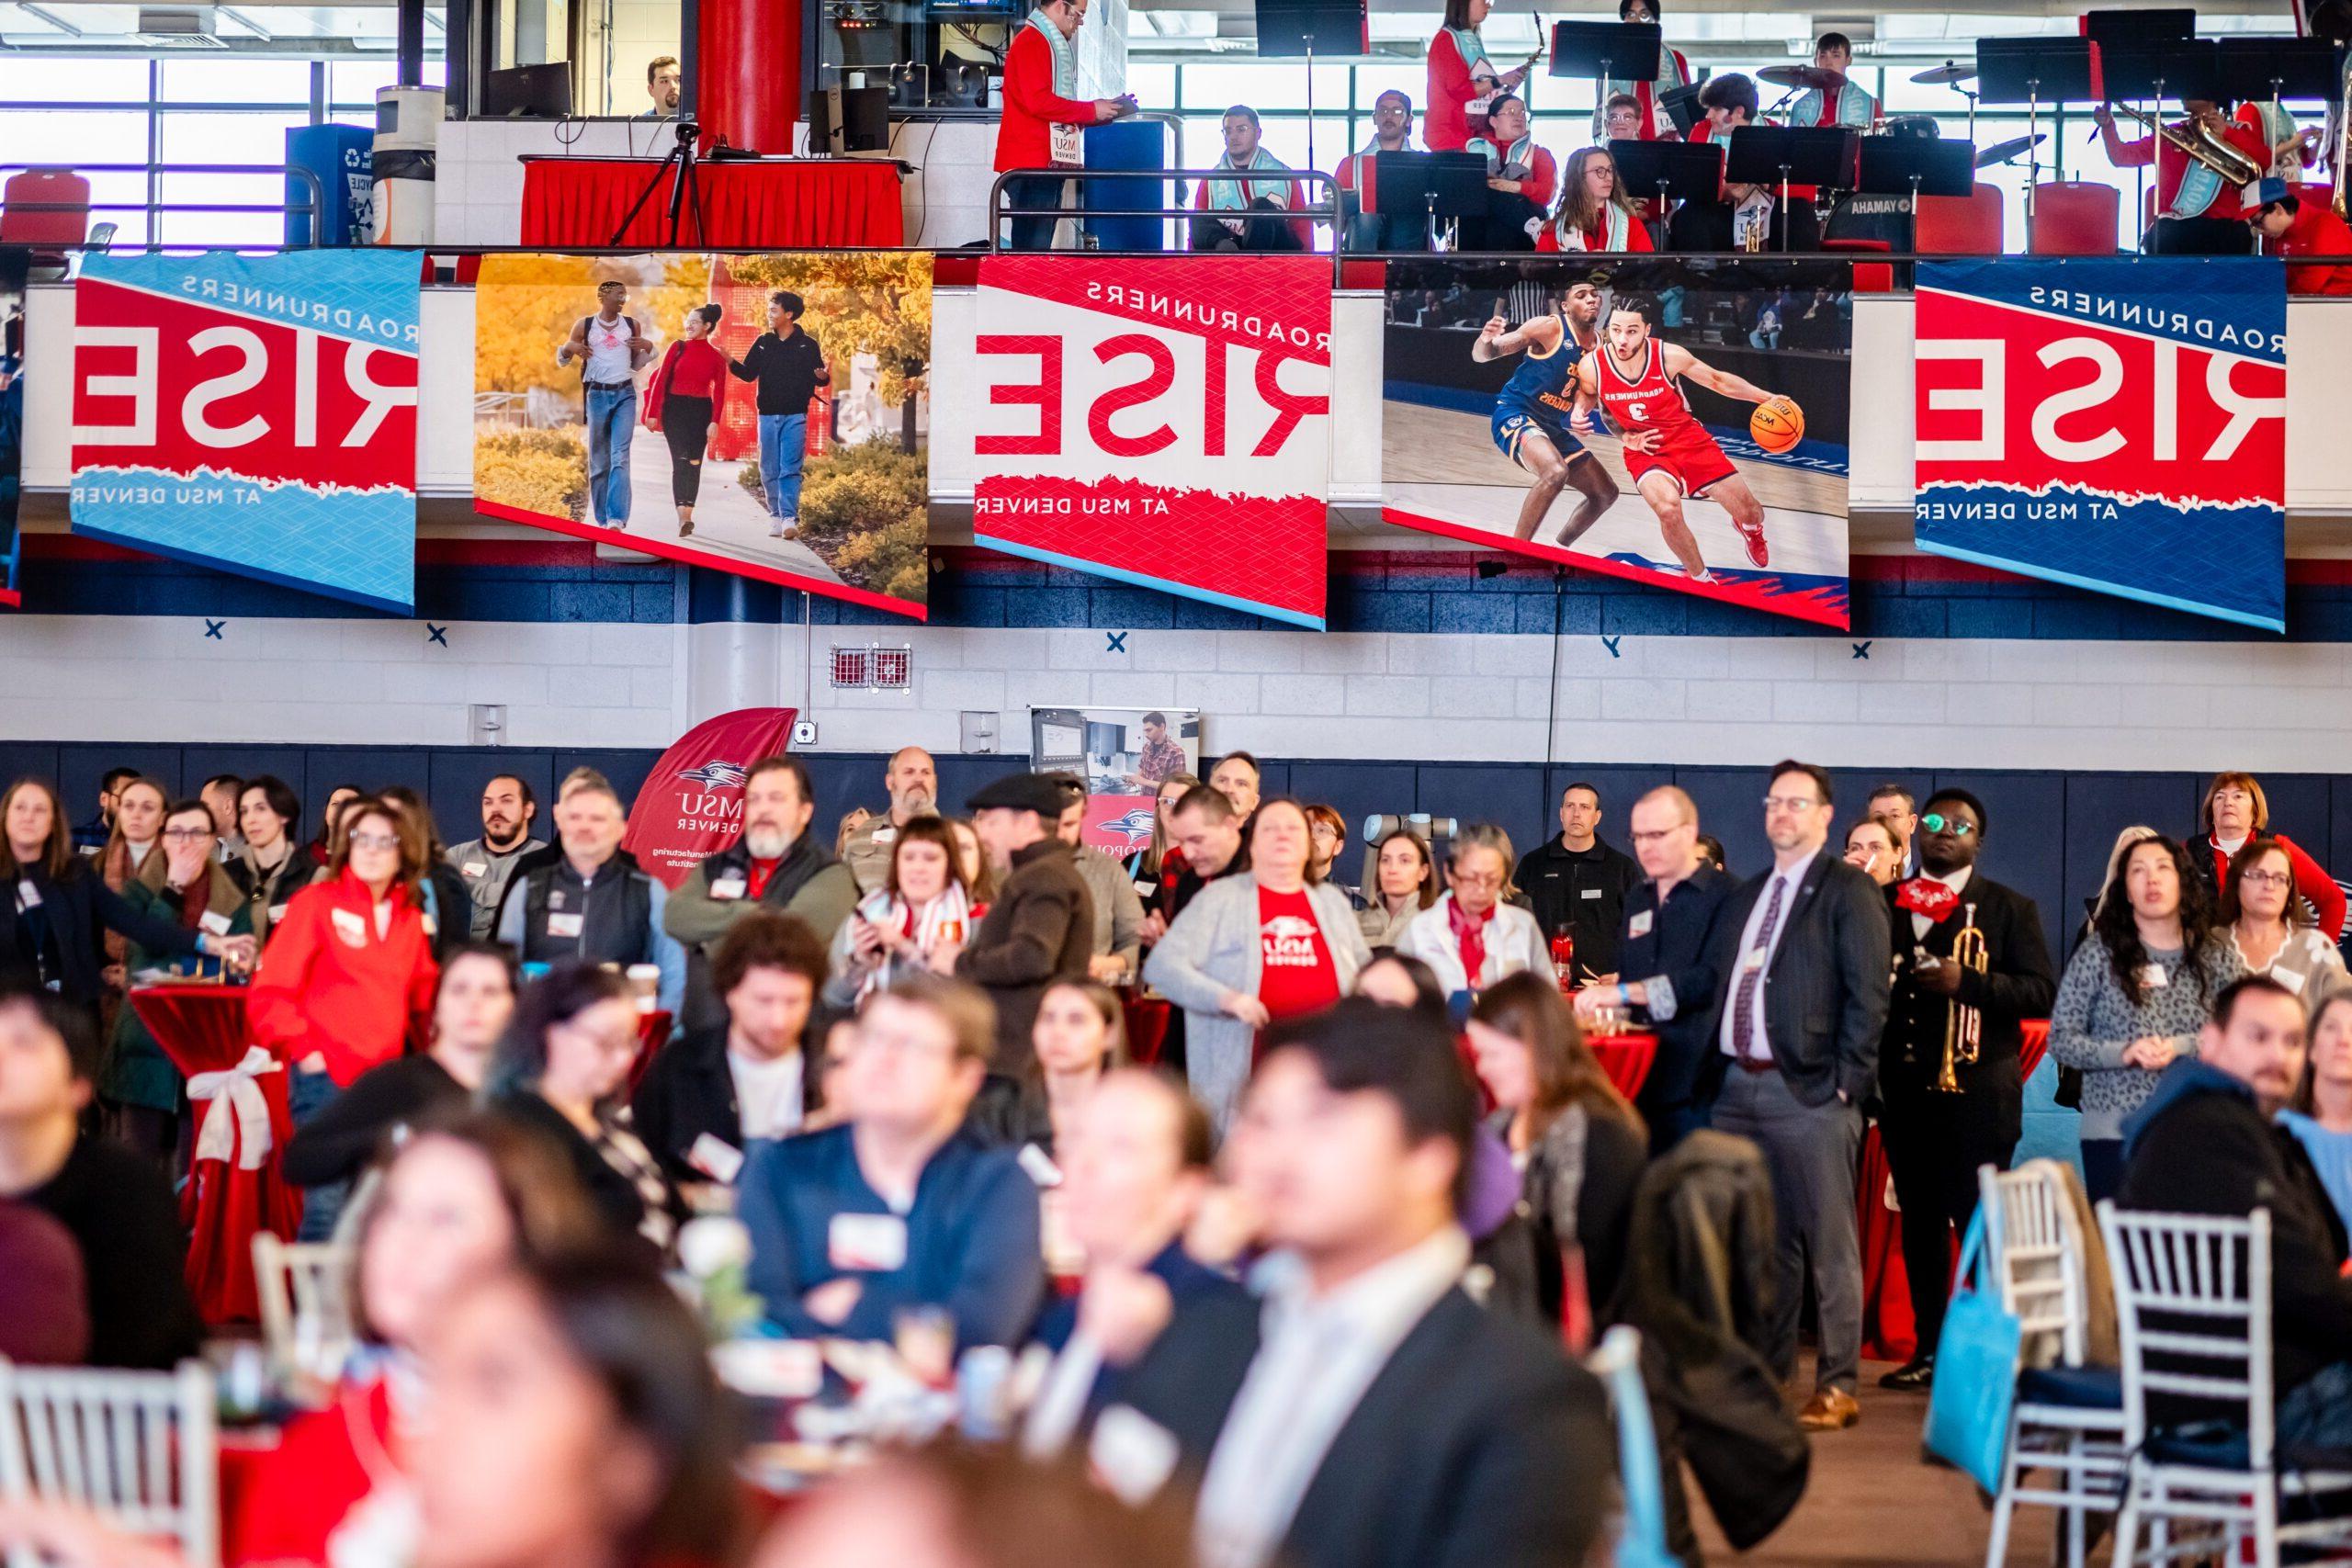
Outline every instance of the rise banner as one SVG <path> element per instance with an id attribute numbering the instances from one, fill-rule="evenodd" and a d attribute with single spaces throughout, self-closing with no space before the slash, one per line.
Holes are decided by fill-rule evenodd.
<path id="1" fill-rule="evenodd" d="M 932 257 L 887 254 L 712 255 L 675 254 L 608 256 L 525 254 L 483 257 L 476 291 L 474 467 L 477 513 L 919 618 L 925 616 Z"/>
<path id="2" fill-rule="evenodd" d="M 1331 426 L 1331 270 L 1329 262 L 1305 256 L 1118 258 L 991 254 L 980 263 L 971 367 L 955 369 L 973 427 L 975 540 L 989 547 L 1317 629 L 1324 624 Z"/>
<path id="3" fill-rule="evenodd" d="M 1391 525 L 1830 626 L 1849 625 L 1848 445 L 1851 357 L 1850 275 L 1843 266 L 1766 257 L 1730 263 L 1594 255 L 1487 264 L 1389 262 L 1386 299 L 1382 516 Z"/>
<path id="4" fill-rule="evenodd" d="M 1917 274 L 1916 541 L 1920 550 L 2268 630 L 2283 632 L 2286 373 L 2286 275 L 2278 259 L 2155 258 L 1926 264 Z"/>
<path id="5" fill-rule="evenodd" d="M 731 846 L 742 833 L 743 790 L 750 767 L 761 759 L 786 751 L 797 713 L 793 708 L 764 707 L 732 711 L 699 723 L 672 744 L 646 778 L 630 810 L 623 845 L 645 871 L 674 891 L 701 861 Z"/>
<path id="6" fill-rule="evenodd" d="M 71 407 L 71 525 L 80 535 L 401 614 L 413 608 L 420 267 L 413 253 L 324 250 L 263 255 L 88 255 L 75 287 Z"/>

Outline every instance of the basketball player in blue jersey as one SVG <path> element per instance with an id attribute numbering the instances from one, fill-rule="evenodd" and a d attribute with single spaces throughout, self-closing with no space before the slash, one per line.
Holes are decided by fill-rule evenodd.
<path id="1" fill-rule="evenodd" d="M 1596 284 L 1577 281 L 1567 288 L 1561 310 L 1534 318 L 1510 331 L 1498 299 L 1496 312 L 1470 349 L 1474 361 L 1484 363 L 1519 353 L 1526 355 L 1496 398 L 1490 426 L 1498 449 L 1535 479 L 1521 508 L 1513 537 L 1529 541 L 1563 490 L 1573 486 L 1584 499 L 1555 536 L 1556 545 L 1570 546 L 1618 499 L 1619 491 L 1573 431 L 1590 429 L 1590 397 L 1578 408 L 1577 367 L 1585 355 L 1598 348 L 1597 322 L 1601 295 Z"/>

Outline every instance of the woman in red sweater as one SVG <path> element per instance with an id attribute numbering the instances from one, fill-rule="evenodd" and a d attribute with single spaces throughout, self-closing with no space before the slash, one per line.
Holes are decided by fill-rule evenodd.
<path id="1" fill-rule="evenodd" d="M 1491 9 L 1491 0 L 1446 0 L 1443 26 L 1433 38 L 1427 55 L 1427 107 L 1423 120 L 1423 141 L 1430 152 L 1463 152 L 1473 135 L 1484 135 L 1488 102 L 1497 92 L 1518 92 L 1530 73 L 1527 64 L 1498 72 L 1487 56 L 1478 28 Z"/>
<path id="2" fill-rule="evenodd" d="M 425 840 L 414 818 L 379 797 L 363 796 L 346 805 L 324 880 L 296 892 L 273 931 L 248 994 L 248 1021 L 254 1039 L 288 1068 L 289 1110 L 299 1127 L 365 1071 L 426 1042 L 437 975 L 418 885 L 427 868 Z M 301 1233 L 304 1241 L 330 1237 L 345 1195 L 341 1189 L 322 1187 L 308 1193 Z"/>
<path id="3" fill-rule="evenodd" d="M 1089 100 L 1076 98 L 1079 75 L 1073 37 L 1084 20 L 1088 0 L 1045 0 L 1015 31 L 1005 54 L 994 168 L 999 171 L 1083 166 L 1082 130 L 1136 112 L 1133 96 Z M 1005 200 L 1012 216 L 1011 249 L 1045 251 L 1051 243 L 1064 180 L 1042 174 L 1006 181 Z"/>
<path id="4" fill-rule="evenodd" d="M 729 379 L 729 362 L 711 338 L 724 312 L 718 303 L 707 303 L 686 312 L 681 338 L 671 344 L 644 392 L 644 417 L 647 427 L 666 436 L 673 461 L 673 491 L 679 515 L 679 537 L 689 537 L 694 532 L 693 510 L 698 497 L 704 458 L 712 434 L 724 415 Z"/>
<path id="5" fill-rule="evenodd" d="M 515 1264 L 594 1245 L 600 1224 L 578 1184 L 554 1150 L 524 1130 L 493 1116 L 469 1115 L 411 1138 L 390 1163 L 358 1239 L 355 1314 L 366 1344 L 323 1408 L 296 1419 L 259 1469 L 230 1523 L 223 1555 L 231 1564 L 326 1564 L 372 1540 L 381 1542 L 414 1530 L 405 1454 L 419 1415 L 416 1344 L 458 1290 Z"/>
<path id="6" fill-rule="evenodd" d="M 2192 863 L 2211 891 L 2227 886 L 2232 858 L 2250 840 L 2274 840 L 2285 850 L 2291 863 L 2295 896 L 2312 908 L 2315 928 L 2330 943 L 2341 941 L 2347 915 L 2347 898 L 2326 870 L 2290 838 L 2270 831 L 2267 796 L 2252 774 L 2233 770 L 2216 775 L 2200 803 L 2198 838 L 2190 843 Z"/>

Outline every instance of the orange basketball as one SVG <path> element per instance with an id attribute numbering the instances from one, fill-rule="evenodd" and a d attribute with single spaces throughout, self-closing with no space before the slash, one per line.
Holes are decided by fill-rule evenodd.
<path id="1" fill-rule="evenodd" d="M 1784 396 L 1775 396 L 1756 407 L 1751 415 L 1750 434 L 1755 443 L 1766 452 L 1779 454 L 1790 451 L 1803 439 L 1804 422 L 1802 411 L 1793 400 Z"/>

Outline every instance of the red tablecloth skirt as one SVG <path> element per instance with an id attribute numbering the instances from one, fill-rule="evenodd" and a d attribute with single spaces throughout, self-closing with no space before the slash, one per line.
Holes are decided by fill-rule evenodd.
<path id="1" fill-rule="evenodd" d="M 199 1310 L 208 1324 L 252 1321 L 259 1315 L 252 1257 L 252 1239 L 265 1228 L 289 1241 L 297 1235 L 301 1213 L 301 1195 L 280 1176 L 279 1153 L 292 1131 L 285 1071 L 259 1074 L 254 1080 L 267 1105 L 270 1147 L 257 1166 L 246 1165 L 240 1133 L 228 1157 L 198 1158 L 182 1193 L 182 1221 L 191 1228 L 186 1276 Z M 139 987 L 128 993 L 130 1003 L 163 1050 L 186 1077 L 230 1070 L 245 1056 L 250 1043 L 244 989 L 215 984 L 186 983 Z M 222 1115 L 235 1128 L 234 1113 L 225 1095 L 198 1105 L 199 1142 L 209 1119 Z"/>
<path id="2" fill-rule="evenodd" d="M 1157 1066 L 1163 1052 L 1172 1013 L 1172 1004 L 1164 998 L 1135 995 L 1125 999 L 1124 1015 L 1129 1060 L 1136 1066 Z"/>
<path id="3" fill-rule="evenodd" d="M 902 245 L 904 237 L 899 171 L 892 162 L 858 159 L 701 163 L 696 169 L 703 223 L 697 223 L 691 203 L 682 209 L 678 244 L 749 249 L 788 249 Z M 658 166 L 655 159 L 548 157 L 526 159 L 520 239 L 525 246 L 606 247 Z M 667 243 L 668 175 L 618 241 L 624 246 L 660 247 Z"/>
<path id="4" fill-rule="evenodd" d="M 1632 1032 L 1613 1035 L 1586 1035 L 1585 1040 L 1611 1082 L 1629 1100 L 1636 1099 L 1654 1063 L 1658 1038 L 1653 1033 Z"/>
<path id="5" fill-rule="evenodd" d="M 671 1035 L 673 1015 L 667 1011 L 656 1010 L 640 1014 L 639 1048 L 631 1066 L 628 1082 L 632 1096 L 659 1050 Z"/>

